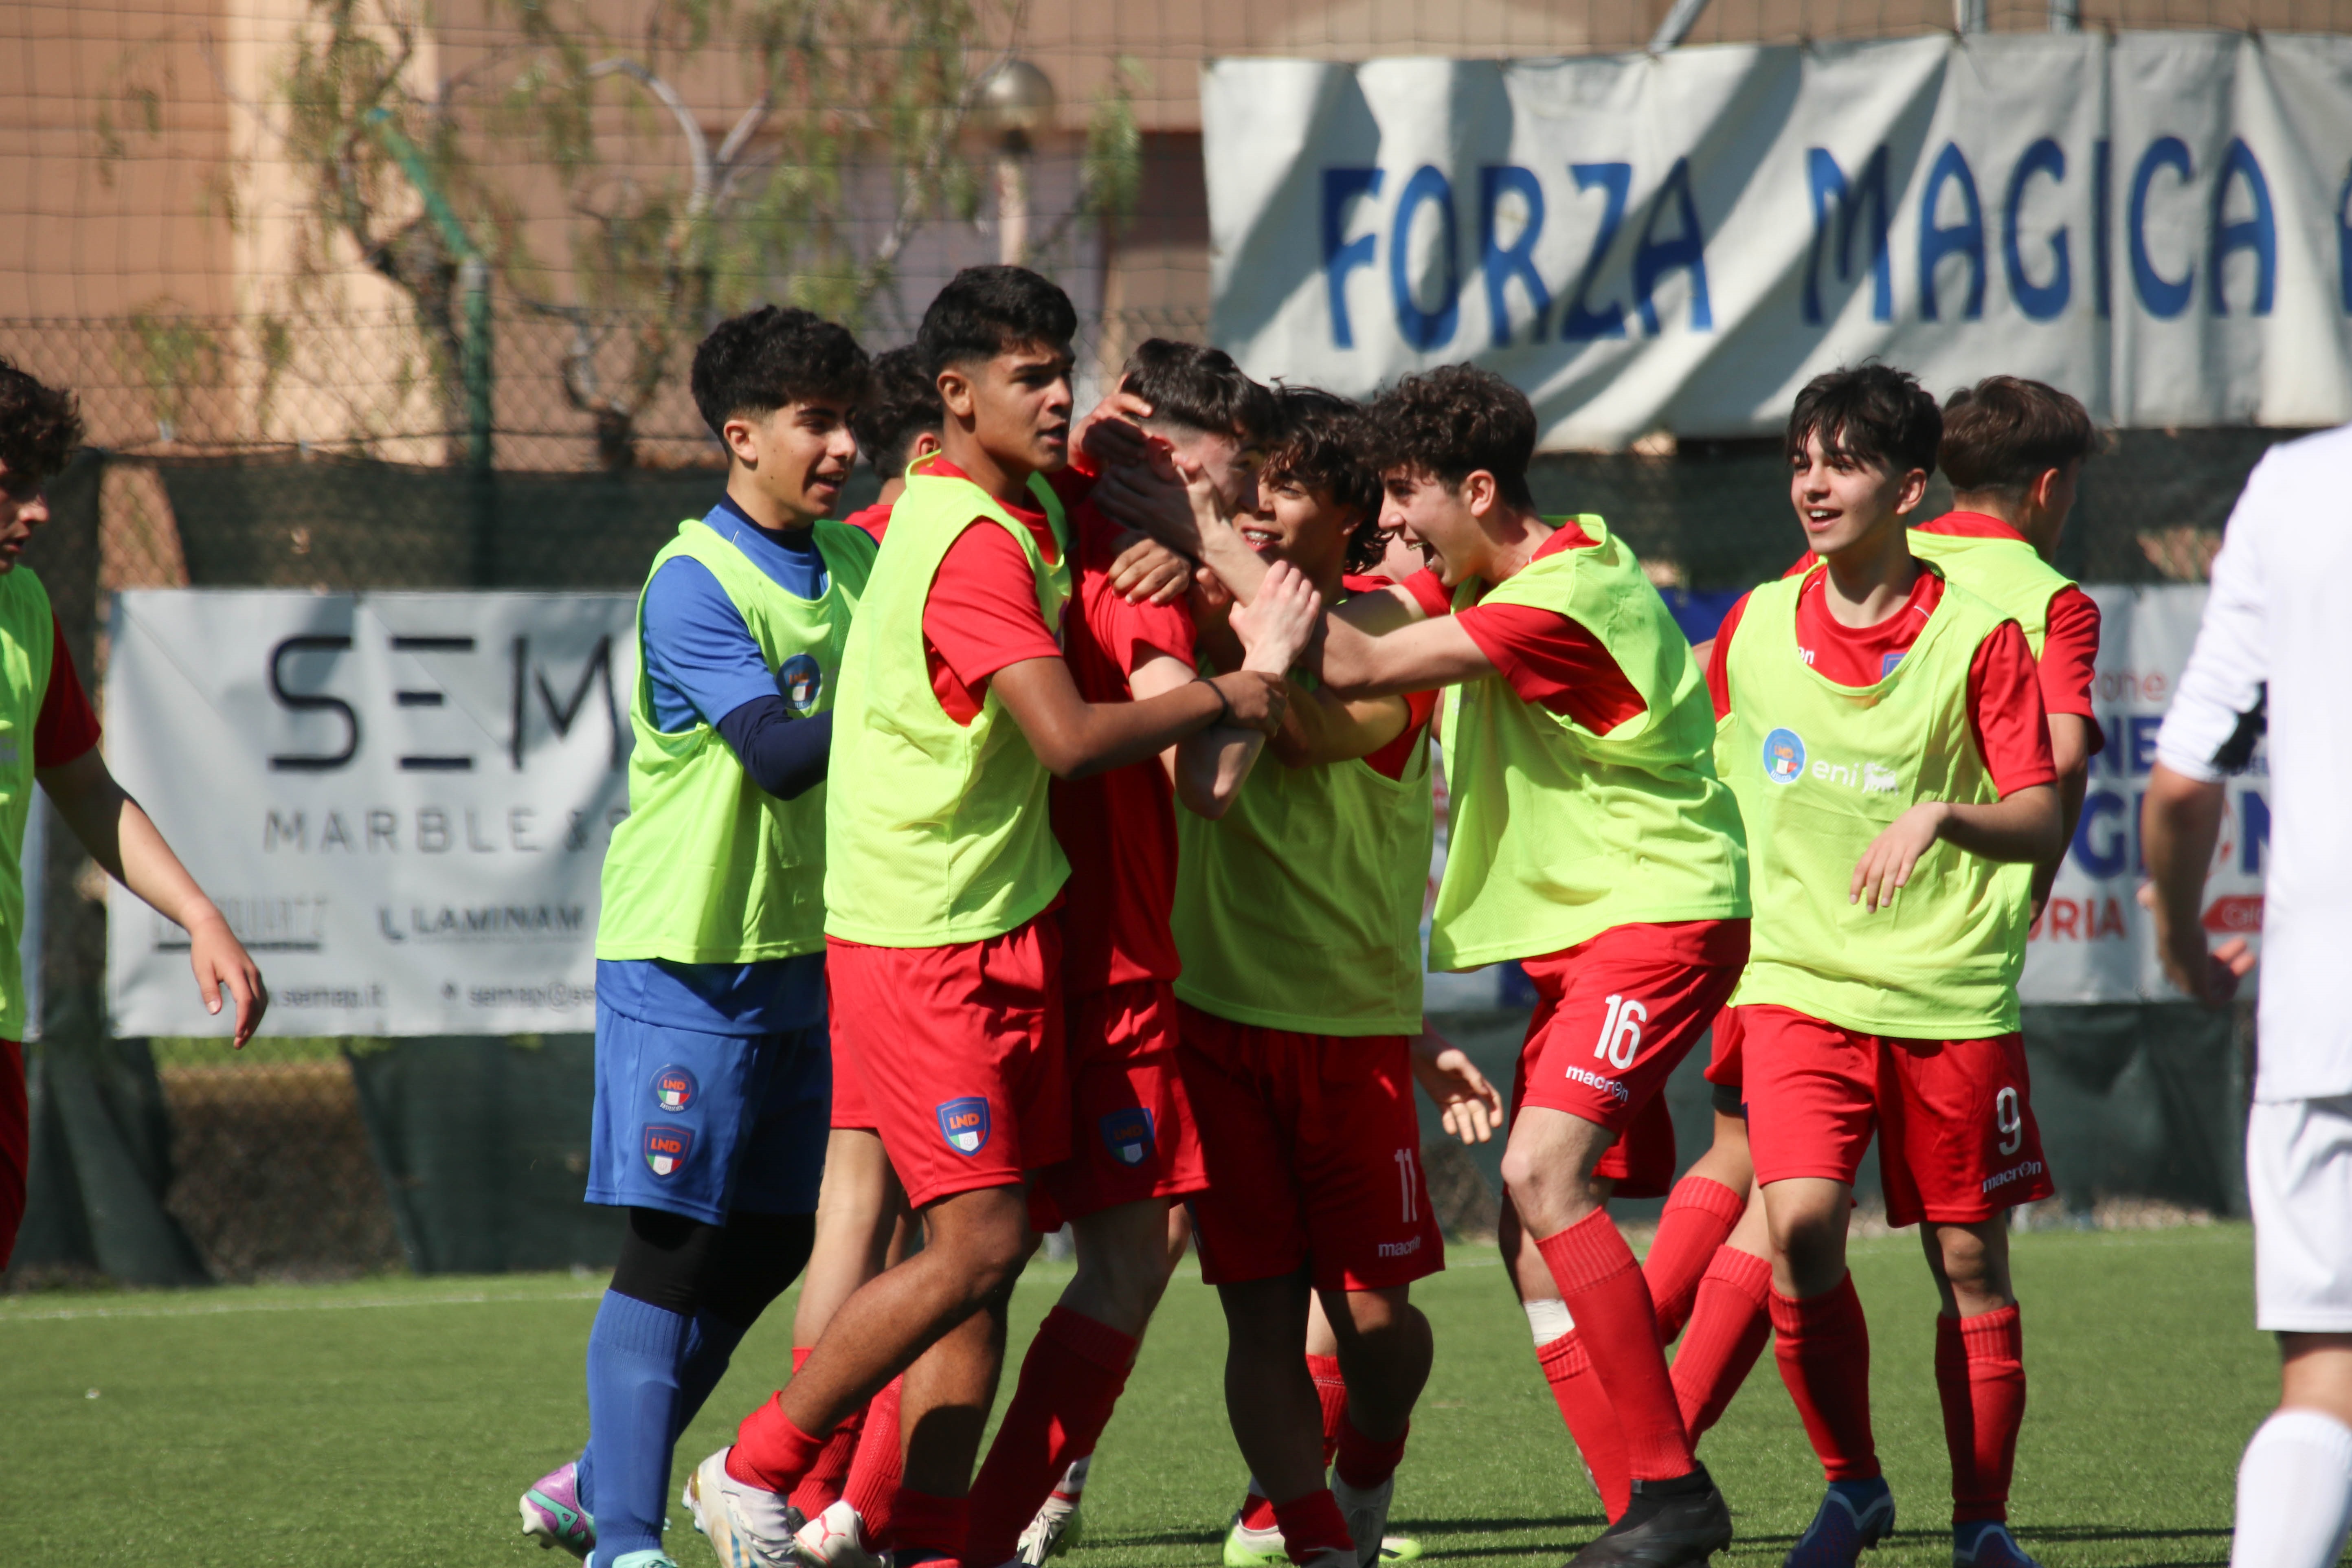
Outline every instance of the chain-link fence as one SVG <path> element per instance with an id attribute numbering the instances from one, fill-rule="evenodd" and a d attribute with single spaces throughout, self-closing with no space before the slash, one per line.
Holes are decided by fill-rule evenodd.
<path id="1" fill-rule="evenodd" d="M 677 519 L 709 505 L 719 456 L 684 387 L 692 342 L 715 316 L 760 299 L 811 303 L 854 323 L 874 348 L 905 341 L 931 290 L 961 265 L 1016 256 L 1055 274 L 1079 306 L 1082 397 L 1144 337 L 1208 335 L 1210 242 L 1197 74 L 1214 56 L 1548 55 L 1640 48 L 1690 6 L 1655 0 L 1432 6 L 889 0 L 835 10 L 791 40 L 756 31 L 773 8 L 553 4 L 439 16 L 401 0 L 189 7 L 92 0 L 11 7 L 0 20 L 0 353 L 81 395 L 95 448 L 51 492 L 58 520 L 31 547 L 86 681 L 102 679 L 104 596 L 129 586 L 632 588 Z M 65 833 L 49 832 L 44 865 L 43 1039 L 32 1049 L 33 1205 L 10 1284 L 95 1274 L 151 1284 L 383 1268 L 478 1269 L 609 1261 L 610 1216 L 580 1205 L 589 1100 L 586 1038 L 265 1041 L 233 1058 L 219 1042 L 110 1039 L 98 874 Z M 2057 1164 L 2071 1204 L 2129 1186 L 2228 1208 L 2233 1048 L 2225 1025 L 2126 1010 L 2041 1021 L 2036 1063 L 2080 1131 Z M 1729 594 L 1781 571 L 1801 548 L 1774 441 L 1692 439 L 1638 453 L 1546 456 L 1533 479 L 1544 507 L 1608 516 L 1702 628 Z M 2126 431 L 2088 471 L 2059 564 L 2086 582 L 2200 581 L 2242 478 L 2278 430 Z M 2349 0 L 1716 0 L 1683 35 L 1688 42 L 1803 43 L 1940 31 L 2146 26 L 2352 31 Z M 1049 90 L 1005 109 L 986 95 L 1013 58 L 1040 65 Z M 1449 1216 L 1469 1227 L 1487 1191 L 1455 1154 L 1444 1166 Z M 1493 1072 L 1507 1073 L 1513 1018 L 1464 1020 Z"/>

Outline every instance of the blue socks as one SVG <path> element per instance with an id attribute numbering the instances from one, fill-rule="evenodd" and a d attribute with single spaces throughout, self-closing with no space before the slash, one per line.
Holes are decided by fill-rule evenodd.
<path id="1" fill-rule="evenodd" d="M 639 1551 L 659 1550 L 692 1321 L 630 1297 L 606 1290 L 589 1338 L 586 1364 L 591 1437 L 577 1475 L 582 1502 L 595 1518 L 598 1562 L 610 1562 Z"/>
<path id="2" fill-rule="evenodd" d="M 682 1435 L 723 1376 L 748 1328 L 729 1323 L 704 1310 L 695 1316 L 679 1378 L 678 1402 L 675 1420 L 677 1435 Z"/>
<path id="3" fill-rule="evenodd" d="M 672 1420 L 671 1448 L 699 1411 L 722 1377 L 747 1330 L 704 1312 L 696 1315 L 687 1331 L 676 1379 L 676 1401 Z M 594 1518 L 594 1397 L 592 1392 L 592 1438 L 576 1461 L 575 1489 L 581 1507 Z M 675 1315 L 608 1291 L 605 1302 L 623 1301 L 641 1311 L 673 1320 Z M 592 1331 L 591 1379 L 595 1376 L 593 1352 L 596 1334 Z M 598 1328 L 604 1326 L 604 1310 L 599 1310 Z"/>

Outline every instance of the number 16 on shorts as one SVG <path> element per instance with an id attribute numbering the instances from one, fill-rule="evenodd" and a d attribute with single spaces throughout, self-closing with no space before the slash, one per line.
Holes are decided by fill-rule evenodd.
<path id="1" fill-rule="evenodd" d="M 1640 1001 L 1613 993 L 1606 997 L 1607 1011 L 1593 1055 L 1621 1071 L 1631 1067 L 1640 1052 L 1643 1026 L 1648 1020 L 1647 1007 Z"/>

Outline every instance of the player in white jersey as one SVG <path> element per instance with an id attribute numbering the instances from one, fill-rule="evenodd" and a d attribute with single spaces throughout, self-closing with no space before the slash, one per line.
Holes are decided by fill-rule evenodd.
<path id="1" fill-rule="evenodd" d="M 2235 1568 L 2318 1568 L 2336 1563 L 2352 1526 L 2352 1018 L 2340 999 L 2342 959 L 2352 942 L 2352 696 L 2341 674 L 2341 584 L 2352 567 L 2352 531 L 2342 500 L 2352 481 L 2352 425 L 2272 448 L 2250 477 L 2216 558 L 2200 636 L 2161 731 L 2142 824 L 2160 956 L 2174 984 L 2200 1001 L 2226 1002 L 2252 963 L 2242 938 L 2210 952 L 2200 908 L 2226 799 L 2224 775 L 2244 769 L 2267 723 L 2270 842 L 2259 1008 L 2260 1049 L 2247 1145 L 2247 1174 L 2255 1228 L 2257 1324 L 2279 1334 L 2283 1361 L 2281 1405 L 2250 1442 L 2238 1479 Z"/>

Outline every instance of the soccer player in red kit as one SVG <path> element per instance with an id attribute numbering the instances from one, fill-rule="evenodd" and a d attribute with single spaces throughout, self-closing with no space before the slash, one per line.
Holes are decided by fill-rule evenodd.
<path id="1" fill-rule="evenodd" d="M 966 1536 L 971 1468 L 1001 1365 L 1006 1298 L 1035 1239 L 1027 1224 L 1027 1176 L 1068 1157 L 1070 1139 L 1056 910 L 1068 866 L 1051 832 L 1047 782 L 1143 761 L 1192 733 L 1228 721 L 1269 731 L 1280 720 L 1280 681 L 1242 670 L 1142 701 L 1094 705 L 1078 694 L 1055 635 L 1073 589 L 1065 502 L 1045 478 L 1067 466 L 1074 310 L 1060 289 L 1025 268 L 966 268 L 930 303 L 917 338 L 946 409 L 942 453 L 913 472 L 894 511 L 844 658 L 835 761 L 843 786 L 828 796 L 826 915 L 835 1060 L 858 1077 L 890 1161 L 926 1230 L 923 1250 L 865 1285 L 841 1307 L 793 1382 L 745 1420 L 732 1447 L 703 1462 L 693 1483 L 723 1563 L 780 1566 L 795 1556 L 788 1500 L 835 1430 L 901 1371 L 905 1459 L 894 1512 L 898 1563 L 954 1555 Z"/>
<path id="2" fill-rule="evenodd" d="M 2071 843 L 2084 797 L 2088 761 L 2105 743 L 2090 702 L 2100 634 L 2099 607 L 2085 593 L 2048 564 L 2063 529 L 2083 465 L 2095 447 L 2095 431 L 2080 401 L 2041 382 L 1994 375 L 1947 399 L 1937 460 L 1955 487 L 1954 510 L 1910 527 L 1909 549 L 1958 584 L 2016 618 L 2034 656 L 2037 682 L 2047 715 L 2063 836 Z M 1673 1374 L 1694 1439 L 1713 1425 L 1744 1380 L 1769 1331 L 1769 1241 L 1758 1207 L 1706 1267 L 1706 1279 Z M 1717 1052 L 1708 1072 L 1719 1094 L 1739 1099 L 1738 1013 L 1729 1009 L 1717 1025 Z M 2062 856 L 2035 867 L 2029 893 L 2037 921 Z M 1957 1317 L 1939 1320 L 1942 1363 L 1967 1362 Z M 1818 559 L 1809 551 L 1789 575 L 1803 575 Z M 1957 1414 L 1959 1384 L 1947 1377 Z"/>
<path id="3" fill-rule="evenodd" d="M 1638 562 L 1598 518 L 1547 519 L 1537 513 L 1526 479 L 1538 426 L 1526 396 L 1492 374 L 1460 365 L 1407 378 L 1375 405 L 1384 525 L 1433 549 L 1435 570 L 1331 616 L 1321 670 L 1334 693 L 1358 699 L 1447 689 L 1444 730 L 1451 802 L 1447 868 L 1433 918 L 1431 963 L 1452 969 L 1519 958 L 1542 996 L 1521 1060 L 1508 1152 L 1506 1250 L 1544 1363 L 1574 1318 L 1627 1438 L 1630 1497 L 1608 1531 L 1580 1552 L 1580 1563 L 1695 1563 L 1731 1539 L 1726 1501 L 1691 1454 L 1659 1345 L 1652 1293 L 1603 1206 L 1615 1184 L 1671 1176 L 1670 1131 L 1663 1173 L 1637 1164 L 1662 1084 L 1729 993 L 1746 952 L 1748 900 L 1738 813 L 1713 773 L 1711 721 L 1700 671 Z M 1244 595 L 1257 586 L 1212 517 L 1198 531 L 1212 563 Z"/>
<path id="4" fill-rule="evenodd" d="M 75 398 L 0 359 L 0 720 L 30 745 L 11 741 L 0 752 L 0 1269 L 5 1269 L 25 1210 L 29 1150 L 28 1106 L 21 1041 L 27 1023 L 18 956 L 26 909 L 21 851 L 37 783 L 97 865 L 189 934 L 191 965 L 208 1012 L 220 1013 L 224 989 L 236 1005 L 234 1046 L 245 1045 L 261 1022 L 269 1000 L 259 972 L 216 908 L 184 869 L 141 806 L 115 782 L 99 749 L 100 730 L 41 582 L 19 559 L 33 532 L 51 519 L 44 489 L 68 464 L 85 433 Z"/>
<path id="5" fill-rule="evenodd" d="M 1882 1131 L 1881 1177 L 1891 1224 L 1918 1225 L 1943 1307 L 1936 1367 L 1953 1469 L 1954 1560 L 1958 1568 L 2017 1568 L 2029 1563 L 2003 1522 L 2025 1385 L 2004 1211 L 2053 1192 L 2032 1120 L 2015 990 L 2029 917 L 2030 867 L 2061 852 L 2061 815 L 2037 672 L 2024 633 L 2004 609 L 1948 580 L 1912 552 L 1903 520 L 1923 497 L 1942 424 L 1935 401 L 1901 371 L 1874 363 L 1815 378 L 1798 397 L 1788 429 L 1792 503 L 1820 563 L 1756 591 L 1733 608 L 1713 646 L 1708 682 L 1719 718 L 1718 766 L 1739 796 L 1756 869 L 1755 950 L 1737 998 L 1755 1166 L 1769 1221 L 1776 1357 L 1830 1483 L 1816 1519 L 1788 1556 L 1791 1568 L 1847 1565 L 1893 1527 L 1894 1504 L 1877 1461 L 1870 1419 L 1868 1331 L 1844 1261 L 1854 1173 L 1874 1131 Z"/>
<path id="6" fill-rule="evenodd" d="M 1014 1394 L 976 1481 L 965 1563 L 993 1568 L 1014 1558 L 1024 1532 L 1071 1462 L 1094 1451 L 1168 1277 L 1170 1204 L 1197 1194 L 1207 1184 L 1192 1110 L 1177 1065 L 1177 1003 L 1171 986 L 1181 969 L 1169 924 L 1177 875 L 1177 801 L 1203 818 L 1222 816 L 1256 758 L 1262 735 L 1217 728 L 1188 738 L 1161 755 L 1086 778 L 1055 780 L 1051 792 L 1055 834 L 1072 867 L 1065 892 L 1063 977 L 1074 1114 L 1071 1158 L 1044 1173 L 1031 1198 L 1034 1229 L 1074 1226 L 1077 1273 L 1031 1342 Z M 1275 400 L 1221 351 L 1156 338 L 1137 347 L 1119 383 L 1143 433 L 1210 478 L 1229 505 L 1255 509 L 1255 472 L 1274 418 Z M 1196 680 L 1192 618 L 1182 607 L 1129 604 L 1111 584 L 1112 554 L 1122 531 L 1087 501 L 1075 507 L 1078 600 L 1065 625 L 1064 651 L 1080 694 L 1092 703 L 1150 700 Z M 1312 631 L 1320 603 L 1305 587 L 1265 605 L 1242 667 L 1278 676 L 1288 669 Z M 1041 1558 L 1053 1542 L 1037 1541 L 1027 1551 Z"/>
<path id="7" fill-rule="evenodd" d="M 838 1308 L 858 1287 L 904 1257 L 908 1223 L 903 1190 L 890 1168 L 867 1103 L 854 1073 L 835 1074 L 829 1135 L 812 1254 L 802 1281 L 793 1323 L 793 1366 L 797 1373 Z M 805 1522 L 796 1532 L 803 1555 L 829 1568 L 864 1568 L 868 1547 L 887 1543 L 900 1465 L 899 1384 L 896 1379 L 833 1435 L 790 1500 Z M 909 464 L 939 452 L 943 416 L 937 388 L 911 344 L 875 356 L 868 395 L 849 419 L 861 453 L 882 482 L 877 500 L 844 520 L 881 540 Z"/>

